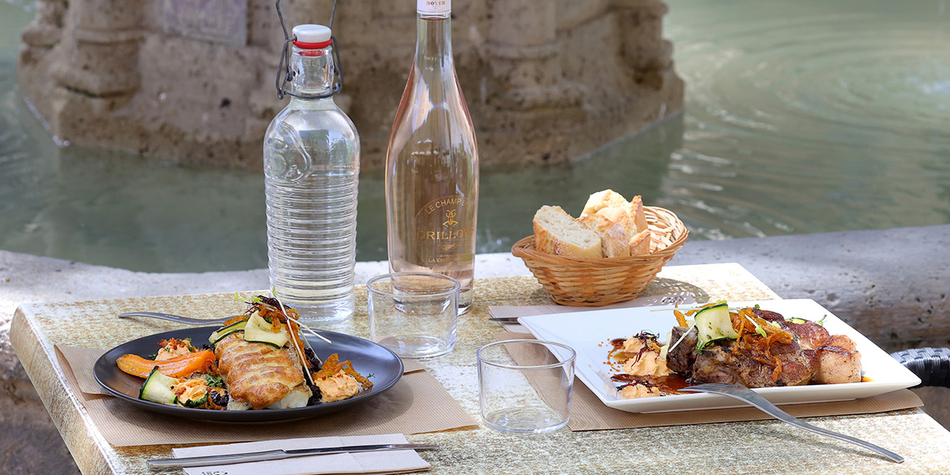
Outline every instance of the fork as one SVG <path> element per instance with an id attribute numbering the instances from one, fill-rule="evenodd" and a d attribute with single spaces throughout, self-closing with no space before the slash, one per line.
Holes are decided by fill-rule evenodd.
<path id="1" fill-rule="evenodd" d="M 117 315 L 120 318 L 127 318 L 135 316 L 140 316 L 160 319 L 194 325 L 203 325 L 220 324 L 238 316 L 231 316 L 208 319 L 202 319 L 186 317 L 170 314 L 155 312 L 129 312 Z"/>
<path id="2" fill-rule="evenodd" d="M 741 385 L 718 383 L 707 383 L 683 388 L 682 391 L 704 392 L 722 395 L 738 399 L 751 405 L 782 421 L 797 427 L 823 435 L 855 444 L 883 455 L 894 462 L 902 463 L 905 459 L 897 454 L 871 443 L 846 435 L 809 424 L 785 412 L 757 393 Z"/>

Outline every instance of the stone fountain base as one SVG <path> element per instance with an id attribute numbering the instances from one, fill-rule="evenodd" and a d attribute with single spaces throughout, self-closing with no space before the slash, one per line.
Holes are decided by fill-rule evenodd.
<path id="1" fill-rule="evenodd" d="M 18 82 L 22 93 L 59 143 L 109 148 L 197 163 L 261 169 L 262 137 L 271 118 L 284 106 L 275 93 L 277 62 L 284 39 L 272 0 L 70 0 L 36 0 L 37 16 L 21 35 L 25 44 L 18 61 Z M 662 39 L 662 18 L 668 8 L 659 0 L 590 0 L 570 2 L 547 0 L 456 0 L 453 5 L 453 45 L 460 82 L 476 127 L 482 164 L 561 161 L 575 158 L 682 110 L 684 84 L 673 71 L 672 44 Z M 355 3 L 340 2 L 333 25 L 346 75 L 344 93 L 336 99 L 352 118 L 361 134 L 364 170 L 382 166 L 390 128 L 411 65 L 415 39 L 415 1 L 369 0 Z M 283 0 L 282 9 L 289 28 L 296 23 L 328 23 L 330 1 Z"/>

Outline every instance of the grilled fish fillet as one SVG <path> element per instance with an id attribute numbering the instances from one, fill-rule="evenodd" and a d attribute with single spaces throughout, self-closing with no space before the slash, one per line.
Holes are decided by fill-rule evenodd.
<path id="1" fill-rule="evenodd" d="M 287 348 L 276 348 L 265 343 L 247 342 L 243 339 L 243 332 L 238 332 L 227 336 L 216 344 L 215 352 L 219 360 L 218 365 L 219 373 L 225 376 L 225 381 L 231 398 L 240 401 L 245 401 L 255 410 L 264 408 L 279 401 L 302 385 L 310 393 L 304 382 L 304 375 L 300 364 L 291 350 Z"/>

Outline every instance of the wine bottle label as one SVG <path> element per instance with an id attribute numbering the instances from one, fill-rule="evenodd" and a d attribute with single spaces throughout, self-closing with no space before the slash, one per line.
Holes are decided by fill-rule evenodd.
<path id="1" fill-rule="evenodd" d="M 474 257 L 474 243 L 475 239 L 474 210 L 472 203 L 461 195 L 449 195 L 430 201 L 417 212 L 414 222 L 416 244 L 415 249 L 418 262 L 424 265 L 432 266 L 471 261 Z"/>
<path id="2" fill-rule="evenodd" d="M 423 14 L 443 14 L 451 12 L 451 0 L 417 0 L 417 12 Z"/>

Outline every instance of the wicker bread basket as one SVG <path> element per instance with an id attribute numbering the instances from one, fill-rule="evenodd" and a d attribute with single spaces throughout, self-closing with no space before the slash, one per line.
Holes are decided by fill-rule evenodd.
<path id="1" fill-rule="evenodd" d="M 651 253 L 643 256 L 612 258 L 569 258 L 540 252 L 535 249 L 535 239 L 533 235 L 522 239 L 512 246 L 512 255 L 521 258 L 556 303 L 569 306 L 601 306 L 633 299 L 645 290 L 661 269 L 685 243 L 689 232 L 675 214 L 668 210 L 657 207 L 643 207 L 652 234 Z"/>

